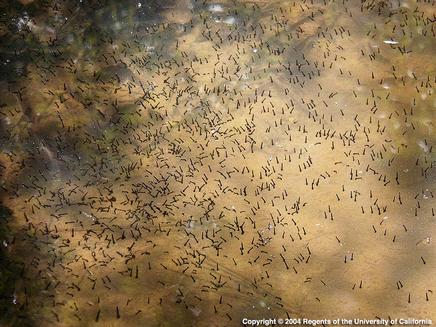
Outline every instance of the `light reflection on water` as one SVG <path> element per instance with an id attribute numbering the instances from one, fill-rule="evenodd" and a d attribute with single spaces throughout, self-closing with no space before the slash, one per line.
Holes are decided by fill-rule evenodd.
<path id="1" fill-rule="evenodd" d="M 24 7 L 3 4 L 1 59 L 1 137 L 2 261 L 6 266 L 0 283 L 6 325 L 88 326 L 93 324 L 163 326 L 209 326 L 240 325 L 242 318 L 306 317 L 314 319 L 410 317 L 436 319 L 433 302 L 434 272 L 434 123 L 434 6 L 428 2 L 280 1 L 201 2 L 182 0 L 178 1 L 100 4 L 84 1 L 42 7 L 30 0 Z"/>

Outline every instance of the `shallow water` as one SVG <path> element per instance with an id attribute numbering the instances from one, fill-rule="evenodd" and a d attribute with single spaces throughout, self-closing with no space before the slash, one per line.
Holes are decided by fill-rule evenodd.
<path id="1" fill-rule="evenodd" d="M 0 111 L 1 230 L 1 325 L 14 326 L 239 326 L 243 318 L 378 319 L 398 318 L 435 319 L 435 282 L 434 130 L 436 103 L 433 90 L 436 80 L 435 49 L 435 2 L 425 1 L 223 1 L 108 2 L 104 5 L 84 0 L 77 2 L 2 1 Z"/>

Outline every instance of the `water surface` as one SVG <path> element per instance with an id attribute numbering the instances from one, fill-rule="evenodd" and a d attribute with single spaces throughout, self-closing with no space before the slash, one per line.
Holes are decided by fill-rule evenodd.
<path id="1" fill-rule="evenodd" d="M 2 325 L 16 326 L 239 326 L 243 318 L 399 318 L 436 319 L 434 302 L 435 276 L 434 149 L 435 97 L 435 4 L 428 1 L 235 1 L 94 2 L 2 1 L 0 102 L 1 240 L 1 293 Z"/>

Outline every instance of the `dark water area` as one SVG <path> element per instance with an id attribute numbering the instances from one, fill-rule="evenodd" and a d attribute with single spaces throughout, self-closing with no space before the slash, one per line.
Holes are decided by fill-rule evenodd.
<path id="1" fill-rule="evenodd" d="M 436 4 L 432 1 L 315 1 L 202 1 L 190 0 L 158 1 L 54 1 L 0 0 L 0 326 L 242 326 L 244 319 L 435 319 L 436 260 L 433 236 L 435 229 L 435 115 L 436 51 L 435 34 Z"/>

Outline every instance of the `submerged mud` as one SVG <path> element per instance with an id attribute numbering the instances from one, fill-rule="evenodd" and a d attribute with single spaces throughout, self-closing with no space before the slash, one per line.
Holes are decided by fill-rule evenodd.
<path id="1" fill-rule="evenodd" d="M 429 1 L 236 1 L 97 2 L 85 1 L 75 2 L 40 1 L 2 2 L 0 104 L 1 294 L 2 324 L 8 326 L 239 326 L 243 318 L 374 319 L 404 318 L 436 319 L 434 302 L 435 272 L 434 130 L 436 103 L 434 96 L 435 4 Z"/>

